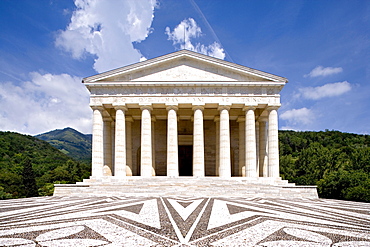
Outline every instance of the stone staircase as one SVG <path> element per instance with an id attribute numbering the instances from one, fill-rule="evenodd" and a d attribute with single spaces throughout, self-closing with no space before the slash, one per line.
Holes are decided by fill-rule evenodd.
<path id="1" fill-rule="evenodd" d="M 75 184 L 55 184 L 54 196 L 152 196 L 157 197 L 162 196 L 166 197 L 170 196 L 201 197 L 250 197 L 283 198 L 318 198 L 316 186 L 297 186 L 279 178 L 256 178 L 234 177 L 226 179 L 218 177 L 205 177 L 201 178 L 191 177 L 152 177 L 148 178 L 136 177 L 130 177 L 119 179 L 112 177 L 105 177 L 101 178 L 91 178 Z"/>

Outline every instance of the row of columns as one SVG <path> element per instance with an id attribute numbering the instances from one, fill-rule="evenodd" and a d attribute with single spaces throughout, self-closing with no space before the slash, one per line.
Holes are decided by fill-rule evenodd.
<path id="1" fill-rule="evenodd" d="M 277 114 L 278 107 L 268 107 L 268 119 L 260 119 L 257 130 L 255 119 L 255 106 L 244 106 L 245 117 L 239 119 L 239 165 L 242 169 L 241 174 L 246 177 L 279 177 L 278 121 Z M 112 142 L 112 135 L 114 139 L 114 177 L 124 177 L 132 174 L 127 174 L 127 163 L 131 164 L 132 154 L 126 155 L 131 148 L 132 143 L 125 140 L 131 140 L 131 128 L 127 128 L 126 124 L 132 125 L 125 117 L 126 106 L 115 106 L 116 116 L 114 136 L 110 133 L 111 129 L 104 127 L 102 106 L 93 107 L 93 135 L 92 158 L 92 177 L 99 177 L 104 175 L 104 163 L 113 161 L 106 158 L 108 156 L 112 157 L 112 150 L 105 148 L 104 142 Z M 229 115 L 230 105 L 219 106 L 220 116 L 215 118 L 217 134 L 216 149 L 216 175 L 226 178 L 231 176 L 230 133 L 230 119 Z M 142 105 L 141 110 L 141 151 L 140 156 L 141 164 L 140 173 L 142 177 L 149 177 L 154 175 L 155 165 L 153 161 L 154 148 L 152 121 L 151 112 L 153 108 L 149 105 Z M 192 107 L 194 112 L 193 121 L 193 176 L 198 177 L 205 176 L 203 113 L 204 106 L 198 105 Z M 174 177 L 179 176 L 178 161 L 178 147 L 177 106 L 170 104 L 167 108 L 167 176 Z"/>

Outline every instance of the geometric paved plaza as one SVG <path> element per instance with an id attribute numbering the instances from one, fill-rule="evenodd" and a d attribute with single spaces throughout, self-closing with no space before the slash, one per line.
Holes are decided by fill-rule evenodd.
<path id="1" fill-rule="evenodd" d="M 290 199 L 236 198 L 217 197 L 211 198 L 194 197 L 81 197 L 58 197 L 54 196 L 0 201 L 0 246 L 20 246 L 24 247 L 35 246 L 370 246 L 370 204 L 344 201 L 321 199 Z"/>

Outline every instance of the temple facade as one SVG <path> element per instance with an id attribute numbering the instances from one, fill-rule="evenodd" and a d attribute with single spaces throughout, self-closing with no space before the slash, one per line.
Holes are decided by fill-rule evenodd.
<path id="1" fill-rule="evenodd" d="M 187 176 L 199 177 L 210 176 L 226 178 L 235 177 L 264 177 L 279 178 L 278 119 L 277 111 L 280 106 L 280 92 L 287 82 L 285 78 L 186 50 L 179 51 L 86 78 L 82 81 L 91 93 L 90 104 L 93 115 L 92 179 L 106 177 L 124 178 L 128 176 L 139 176 L 143 177 L 162 176 L 172 177 Z"/>

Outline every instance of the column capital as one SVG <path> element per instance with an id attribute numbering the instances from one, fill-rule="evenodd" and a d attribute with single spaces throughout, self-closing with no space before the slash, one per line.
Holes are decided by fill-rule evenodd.
<path id="1" fill-rule="evenodd" d="M 178 110 L 178 106 L 176 105 L 167 105 L 166 103 L 166 110 L 168 111 L 173 110 L 177 111 Z"/>
<path id="2" fill-rule="evenodd" d="M 125 121 L 128 122 L 134 122 L 133 118 L 131 117 L 133 116 L 126 116 L 126 117 Z"/>
<path id="3" fill-rule="evenodd" d="M 103 105 L 90 105 L 90 107 L 94 110 L 96 110 L 103 111 L 104 109 Z"/>
<path id="4" fill-rule="evenodd" d="M 257 105 L 246 105 L 243 107 L 243 111 L 251 110 L 255 110 L 257 107 Z"/>
<path id="5" fill-rule="evenodd" d="M 108 122 L 113 121 L 113 118 L 109 116 L 103 116 L 103 121 L 105 122 L 107 122 L 110 121 Z"/>
<path id="6" fill-rule="evenodd" d="M 125 104 L 115 104 L 114 102 L 113 106 L 115 110 L 120 110 L 127 111 L 127 108 Z"/>
<path id="7" fill-rule="evenodd" d="M 219 111 L 224 110 L 225 110 L 229 111 L 230 109 L 230 105 L 219 105 L 218 109 Z"/>
<path id="8" fill-rule="evenodd" d="M 220 116 L 215 116 L 214 118 L 214 122 L 219 122 L 220 120 Z"/>
<path id="9" fill-rule="evenodd" d="M 278 110 L 279 109 L 281 105 L 280 104 L 278 105 L 268 105 L 266 109 L 268 110 L 266 111 Z"/>
<path id="10" fill-rule="evenodd" d="M 238 116 L 237 121 L 238 122 L 244 122 L 246 118 L 244 117 L 246 116 Z"/>
<path id="11" fill-rule="evenodd" d="M 151 119 L 152 122 L 156 122 L 156 117 L 154 116 L 152 116 Z"/>
<path id="12" fill-rule="evenodd" d="M 199 110 L 203 111 L 204 109 L 204 105 L 193 105 L 192 110 L 194 111 L 199 109 Z"/>
<path id="13" fill-rule="evenodd" d="M 258 118 L 258 122 L 267 122 L 268 121 L 268 117 L 266 116 L 262 116 L 264 117 L 260 117 Z"/>
<path id="14" fill-rule="evenodd" d="M 146 109 L 147 110 L 152 111 L 153 109 L 154 108 L 150 105 L 138 105 L 140 106 L 140 110 L 142 110 L 142 111 Z"/>

